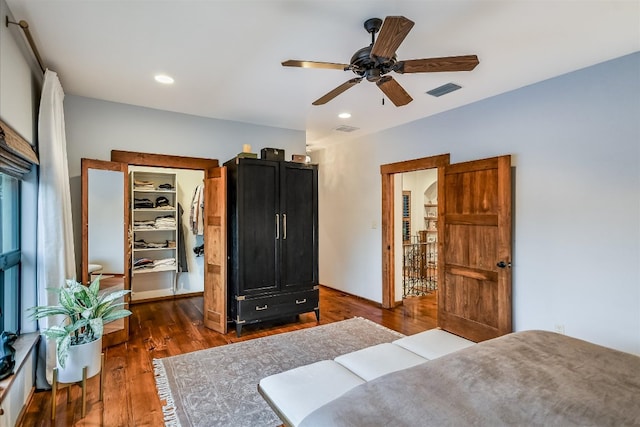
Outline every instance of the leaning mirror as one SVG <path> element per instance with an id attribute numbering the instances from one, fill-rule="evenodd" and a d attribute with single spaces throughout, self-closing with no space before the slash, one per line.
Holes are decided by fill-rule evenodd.
<path id="1" fill-rule="evenodd" d="M 82 219 L 83 223 L 82 242 L 82 282 L 88 283 L 101 276 L 100 289 L 129 289 L 129 283 L 126 259 L 128 259 L 127 247 L 128 213 L 128 193 L 126 180 L 127 176 L 127 164 L 88 159 L 82 159 Z M 105 325 L 103 341 L 105 347 L 126 341 L 128 337 L 128 317 Z"/>

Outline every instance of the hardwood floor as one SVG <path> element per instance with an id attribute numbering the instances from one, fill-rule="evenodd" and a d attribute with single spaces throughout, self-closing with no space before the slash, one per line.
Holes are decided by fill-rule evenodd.
<path id="1" fill-rule="evenodd" d="M 233 326 L 225 336 L 204 328 L 202 321 L 202 297 L 186 298 L 133 305 L 130 321 L 130 337 L 129 342 L 105 349 L 106 373 L 103 402 L 98 402 L 99 384 L 99 375 L 88 381 L 86 418 L 81 419 L 81 392 L 79 386 L 72 387 L 71 403 L 67 404 L 65 391 L 58 391 L 56 407 L 56 420 L 51 422 L 51 391 L 42 391 L 35 393 L 24 415 L 22 426 L 163 426 L 162 405 L 156 391 L 152 362 L 153 358 L 161 358 L 279 333 L 316 326 L 315 314 L 311 313 L 301 315 L 298 323 L 277 323 L 250 325 L 243 328 L 242 337 L 237 338 Z M 437 306 L 435 294 L 424 297 L 407 298 L 401 306 L 388 310 L 377 307 L 374 303 L 321 286 L 320 297 L 321 324 L 326 324 L 358 316 L 366 318 L 389 328 L 408 335 L 436 327 Z"/>

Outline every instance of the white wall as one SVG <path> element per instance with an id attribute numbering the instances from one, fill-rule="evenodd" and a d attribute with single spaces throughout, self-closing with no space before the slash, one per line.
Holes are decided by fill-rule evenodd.
<path id="1" fill-rule="evenodd" d="M 250 144 L 253 152 L 260 154 L 261 148 L 268 147 L 284 149 L 288 160 L 292 154 L 305 154 L 305 132 L 194 116 L 134 106 L 71 95 L 67 95 L 64 102 L 70 179 L 80 175 L 80 158 L 88 158 L 110 160 L 111 150 L 120 150 L 182 156 L 211 158 L 220 160 L 220 164 L 230 159 L 242 151 L 243 144 Z"/>
<path id="2" fill-rule="evenodd" d="M 394 230 L 394 248 L 403 248 L 403 234 L 402 225 L 403 209 L 402 192 L 404 183 L 402 174 L 393 174 L 394 188 L 394 222 L 393 226 Z M 403 263 L 404 254 L 402 250 L 394 250 L 395 282 L 399 285 L 395 287 L 395 292 L 394 297 L 396 302 L 402 301 L 403 295 L 403 289 L 402 285 L 403 281 Z M 323 266 L 322 259 L 320 260 L 320 265 Z M 320 281 L 322 284 L 322 275 Z"/>
<path id="3" fill-rule="evenodd" d="M 0 117 L 25 139 L 35 145 L 34 137 L 36 128 L 35 119 L 37 113 L 36 108 L 40 95 L 40 88 L 39 83 L 42 79 L 42 75 L 38 75 L 32 69 L 33 62 L 23 37 L 22 30 L 16 25 L 5 26 L 5 16 L 9 16 L 10 20 L 15 22 L 3 0 L 0 6 L 2 16 L 2 24 L 0 30 Z"/>
<path id="4" fill-rule="evenodd" d="M 381 234 L 368 226 L 381 217 L 380 165 L 450 152 L 453 163 L 511 153 L 515 169 L 514 254 L 513 270 L 514 326 L 516 330 L 535 329 L 554 330 L 555 325 L 563 325 L 567 334 L 640 355 L 640 114 L 640 53 L 636 53 L 402 126 L 314 153 L 314 162 L 320 163 L 320 280 L 323 284 L 376 301 L 381 301 Z"/>

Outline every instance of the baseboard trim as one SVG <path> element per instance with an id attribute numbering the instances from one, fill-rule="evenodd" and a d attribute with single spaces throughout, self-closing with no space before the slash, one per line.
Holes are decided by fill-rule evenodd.
<path id="1" fill-rule="evenodd" d="M 131 305 L 153 302 L 168 300 L 199 296 L 203 296 L 203 291 L 196 291 L 198 292 L 183 293 L 165 296 L 160 297 L 148 298 L 136 300 L 130 300 L 129 303 Z"/>
<path id="2" fill-rule="evenodd" d="M 326 285 L 320 284 L 320 286 L 329 289 L 333 290 L 331 291 L 339 292 L 346 295 L 347 296 L 363 301 L 376 307 L 377 308 L 384 308 L 381 303 L 362 297 L 342 290 L 341 289 L 337 289 Z M 399 303 L 402 304 L 402 302 Z"/>

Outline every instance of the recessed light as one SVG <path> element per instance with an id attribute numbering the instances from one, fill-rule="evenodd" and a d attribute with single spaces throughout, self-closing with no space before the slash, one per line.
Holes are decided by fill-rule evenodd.
<path id="1" fill-rule="evenodd" d="M 157 82 L 165 84 L 170 84 L 174 83 L 174 79 L 171 77 L 167 75 L 157 75 L 154 77 Z"/>
<path id="2" fill-rule="evenodd" d="M 343 112 L 338 115 L 339 118 L 343 119 L 347 119 L 351 117 L 351 114 L 347 112 Z"/>

